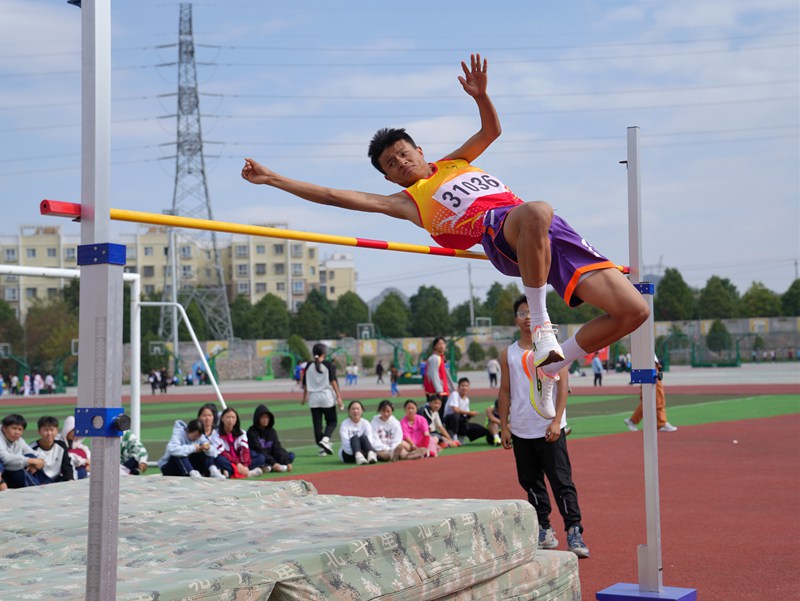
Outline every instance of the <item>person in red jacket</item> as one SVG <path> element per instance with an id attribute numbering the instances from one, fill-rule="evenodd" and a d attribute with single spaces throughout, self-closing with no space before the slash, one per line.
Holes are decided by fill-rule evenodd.
<path id="1" fill-rule="evenodd" d="M 248 440 L 246 434 L 242 431 L 239 416 L 235 409 L 228 407 L 221 413 L 219 427 L 219 457 L 227 460 L 230 464 L 230 469 L 226 464 L 222 472 L 227 471 L 231 478 L 259 477 L 263 472 L 260 465 L 252 463 Z M 260 456 L 261 465 L 263 465 L 264 457 Z"/>

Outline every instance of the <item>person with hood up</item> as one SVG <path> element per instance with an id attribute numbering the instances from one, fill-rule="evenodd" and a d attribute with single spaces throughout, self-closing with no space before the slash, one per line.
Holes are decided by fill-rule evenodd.
<path id="1" fill-rule="evenodd" d="M 253 417 L 253 424 L 247 431 L 247 436 L 251 457 L 251 465 L 263 462 L 263 471 L 272 471 L 281 472 L 292 471 L 292 463 L 296 455 L 282 447 L 275 426 L 275 418 L 266 405 L 261 404 L 255 409 Z"/>
<path id="2" fill-rule="evenodd" d="M 65 443 L 69 454 L 73 469 L 75 479 L 84 479 L 89 475 L 91 459 L 91 449 L 83 443 L 83 437 L 76 437 L 74 432 L 75 426 L 75 418 L 72 414 L 65 418 L 60 435 L 60 439 Z"/>

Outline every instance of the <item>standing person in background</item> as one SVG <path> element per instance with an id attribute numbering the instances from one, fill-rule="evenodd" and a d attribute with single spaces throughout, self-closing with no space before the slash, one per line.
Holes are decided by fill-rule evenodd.
<path id="1" fill-rule="evenodd" d="M 530 316 L 526 297 L 522 296 L 514 303 L 515 321 L 520 333 L 519 340 L 502 351 L 501 358 L 501 383 L 498 401 L 502 444 L 505 449 L 513 449 L 519 483 L 526 492 L 530 503 L 536 511 L 540 527 L 538 544 L 540 549 L 553 549 L 559 545 L 550 522 L 551 506 L 545 480 L 546 476 L 565 526 L 568 548 L 580 558 L 589 557 L 589 551 L 582 538 L 583 529 L 576 487 L 573 481 L 565 434 L 568 385 L 568 365 L 563 366 L 556 382 L 555 409 L 553 417 L 543 417 L 530 401 L 531 376 L 524 353 L 531 352 L 533 344 L 530 328 Z"/>
<path id="2" fill-rule="evenodd" d="M 344 409 L 336 374 L 336 368 L 330 361 L 326 360 L 327 348 L 323 343 L 316 343 L 312 349 L 314 359 L 313 363 L 308 364 L 303 375 L 303 397 L 300 405 L 308 404 L 311 410 L 315 441 L 320 448 L 319 456 L 331 455 L 333 451 L 330 436 L 335 431 L 338 421 L 336 406 L 340 411 Z M 325 429 L 323 430 L 323 418 L 325 422 Z"/>
<path id="3" fill-rule="evenodd" d="M 500 365 L 499 361 L 495 358 L 491 358 L 487 363 L 487 370 L 489 378 L 489 383 L 490 387 L 496 387 L 498 383 L 498 376 L 500 372 Z"/>
<path id="4" fill-rule="evenodd" d="M 667 421 L 665 393 L 663 382 L 663 367 L 656 355 L 655 360 L 655 365 L 658 372 L 658 377 L 656 381 L 656 418 L 658 431 L 668 433 L 675 432 L 678 428 Z M 643 414 L 642 387 L 640 387 L 640 400 L 638 405 L 631 417 L 624 420 L 625 424 L 629 430 L 634 432 L 638 431 L 637 425 L 642 420 Z"/>
<path id="5" fill-rule="evenodd" d="M 447 370 L 444 354 L 446 349 L 446 342 L 443 336 L 435 337 L 432 344 L 432 353 L 427 360 L 423 385 L 426 396 L 426 400 L 430 401 L 432 397 L 437 397 L 442 400 L 443 406 L 447 401 L 448 397 L 455 388 L 452 378 Z"/>
<path id="6" fill-rule="evenodd" d="M 375 373 L 377 377 L 376 384 L 383 384 L 384 382 L 383 380 L 384 368 L 381 360 L 379 360 L 375 368 Z"/>
<path id="7" fill-rule="evenodd" d="M 392 397 L 399 397 L 399 390 L 398 386 L 399 376 L 398 369 L 392 362 L 389 369 L 390 381 L 390 393 Z"/>
<path id="8" fill-rule="evenodd" d="M 594 377 L 594 386 L 602 386 L 603 369 L 603 365 L 601 360 L 599 357 L 599 353 L 595 353 L 592 360 L 591 364 Z"/>

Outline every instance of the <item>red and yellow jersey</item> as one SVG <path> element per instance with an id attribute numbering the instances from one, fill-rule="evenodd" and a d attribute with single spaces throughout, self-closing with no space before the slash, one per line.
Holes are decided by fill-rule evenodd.
<path id="1" fill-rule="evenodd" d="M 488 209 L 524 203 L 497 178 L 471 165 L 463 159 L 438 161 L 433 164 L 434 173 L 428 178 L 420 180 L 405 190 L 415 203 L 423 226 L 437 243 L 445 247 L 465 250 L 480 242 L 483 232 L 483 218 Z"/>

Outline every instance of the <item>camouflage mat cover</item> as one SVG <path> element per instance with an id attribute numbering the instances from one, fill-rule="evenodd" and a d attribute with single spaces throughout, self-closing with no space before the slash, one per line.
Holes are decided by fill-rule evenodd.
<path id="1" fill-rule="evenodd" d="M 125 477 L 121 479 L 117 598 L 123 600 L 208 600 L 265 601 L 446 599 L 450 600 L 503 599 L 580 600 L 577 560 L 572 553 L 536 550 L 538 526 L 532 507 L 523 501 L 387 499 L 318 495 L 312 484 L 301 481 L 272 482 L 199 480 L 157 477 Z M 0 589 L 3 599 L 80 599 L 84 597 L 89 486 L 86 480 L 7 492 L 0 494 L 3 510 L 0 519 Z"/>

